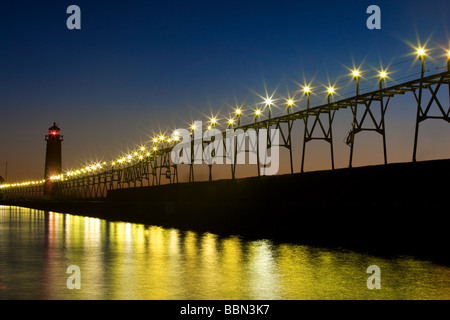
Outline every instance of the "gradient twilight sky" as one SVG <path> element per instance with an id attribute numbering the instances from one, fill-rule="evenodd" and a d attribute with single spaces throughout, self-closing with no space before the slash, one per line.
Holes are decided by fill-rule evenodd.
<path id="1" fill-rule="evenodd" d="M 0 140 L 0 175 L 4 176 L 6 160 L 8 164 L 8 180 L 39 179 L 44 175 L 45 145 L 44 136 L 53 122 L 59 124 L 65 139 L 63 143 L 63 168 L 76 168 L 92 161 L 109 160 L 147 140 L 156 132 L 188 126 L 188 122 L 205 119 L 213 112 L 224 118 L 236 103 L 252 106 L 257 101 L 254 92 L 264 95 L 264 84 L 270 92 L 278 88 L 280 94 L 300 89 L 296 83 L 314 80 L 312 85 L 316 86 L 348 76 L 347 68 L 355 64 L 366 70 L 409 58 L 414 49 L 408 45 L 428 42 L 427 48 L 449 47 L 449 22 L 450 2 L 446 0 L 418 1 L 379 0 L 307 1 L 294 0 L 260 1 L 85 1 L 3 1 L 0 7 L 0 105 L 1 111 Z M 393 100 L 387 115 L 389 162 L 410 161 L 416 108 L 412 97 L 400 97 Z M 418 159 L 450 157 L 450 149 L 447 143 L 450 131 L 447 126 L 425 124 Z M 344 168 L 348 161 L 348 149 L 342 142 L 350 127 L 351 113 L 344 110 L 338 116 L 335 127 L 336 165 Z M 381 162 L 381 139 L 375 136 L 375 151 L 368 147 L 373 141 L 368 136 L 355 155 L 356 165 Z M 366 8 L 373 3 L 381 8 L 382 30 L 368 30 Z M 67 7 L 73 3 L 81 8 L 81 30 L 66 29 Z M 307 170 L 328 168 L 328 155 L 319 150 L 317 158 L 311 155 Z"/>

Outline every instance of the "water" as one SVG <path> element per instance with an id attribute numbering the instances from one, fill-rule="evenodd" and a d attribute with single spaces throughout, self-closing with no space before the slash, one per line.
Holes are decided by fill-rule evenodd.
<path id="1" fill-rule="evenodd" d="M 284 243 L 276 243 L 270 240 L 248 241 L 236 236 L 222 237 L 208 233 L 185 232 L 174 229 L 120 222 L 114 222 L 93 218 L 14 207 L 0 206 L 0 299 L 108 299 L 199 300 L 248 299 L 252 300 L 367 299 L 450 299 L 450 267 L 408 257 L 400 257 L 393 259 L 380 258 L 348 251 L 338 251 Z M 381 290 L 371 290 L 367 289 L 367 266 L 378 265 L 381 271 Z M 66 271 L 71 264 L 80 267 L 81 289 L 71 289 L 67 288 L 67 279 L 72 275 Z"/>

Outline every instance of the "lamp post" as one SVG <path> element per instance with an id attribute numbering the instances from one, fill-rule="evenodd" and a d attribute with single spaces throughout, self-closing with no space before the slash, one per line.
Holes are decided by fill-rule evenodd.
<path id="1" fill-rule="evenodd" d="M 194 182 L 194 166 L 193 168 L 195 157 L 195 149 L 194 151 L 195 143 L 195 131 L 197 128 L 196 123 L 192 124 L 190 128 L 191 142 L 190 155 L 189 178 L 189 182 Z"/>
<path id="2" fill-rule="evenodd" d="M 386 71 L 381 71 L 379 77 L 380 100 L 381 121 L 382 135 L 383 139 L 383 143 L 384 159 L 385 165 L 387 165 L 387 150 L 385 132 L 385 123 L 384 118 L 385 110 L 383 96 L 382 89 L 383 91 L 383 82 L 386 83 L 386 79 L 387 75 Z"/>
<path id="3" fill-rule="evenodd" d="M 289 150 L 290 164 L 291 174 L 295 173 L 294 172 L 293 165 L 292 143 L 291 134 L 293 125 L 293 121 L 291 120 L 290 113 L 291 109 L 293 108 L 294 102 L 292 99 L 288 99 L 287 102 L 287 110 L 286 110 L 288 118 L 288 123 L 287 121 L 288 129 L 288 137 L 286 143 L 286 148 L 287 146 Z"/>
<path id="4" fill-rule="evenodd" d="M 243 111 L 239 108 L 235 110 L 235 112 L 238 118 L 238 121 L 237 126 L 240 127 L 240 125 L 242 112 Z"/>
<path id="5" fill-rule="evenodd" d="M 417 162 L 416 156 L 417 154 L 418 135 L 419 129 L 419 125 L 421 121 L 421 114 L 422 110 L 421 105 L 422 99 L 423 85 L 423 81 L 425 73 L 425 50 L 424 48 L 420 48 L 417 50 L 417 54 L 420 61 L 421 59 L 421 78 L 419 87 L 418 102 L 417 112 L 416 119 L 415 136 L 414 140 L 413 159 L 413 163 Z"/>
<path id="6" fill-rule="evenodd" d="M 311 89 L 307 86 L 306 85 L 303 89 L 304 93 L 307 97 L 307 109 L 306 116 L 304 119 L 304 123 L 305 127 L 304 132 L 303 147 L 302 154 L 301 173 L 304 173 L 304 165 L 306 149 L 306 145 L 308 134 L 308 123 L 310 104 L 310 97 Z"/>
<path id="7" fill-rule="evenodd" d="M 272 99 L 268 98 L 265 100 L 266 107 L 267 105 L 269 108 L 269 120 L 271 117 L 271 106 L 273 102 Z"/>
<path id="8" fill-rule="evenodd" d="M 233 160 L 231 164 L 231 170 L 232 178 L 234 181 L 235 177 L 236 164 L 237 156 L 237 148 L 238 150 L 237 144 L 238 142 L 235 136 L 233 135 L 232 139 L 233 143 L 230 144 L 233 148 Z M 238 128 L 240 127 L 240 123 L 241 117 L 242 112 L 240 108 L 235 109 L 235 113 L 238 118 L 237 126 Z M 230 130 L 235 123 L 235 122 L 233 118 L 230 118 L 228 122 L 229 126 L 228 127 Z"/>
<path id="9" fill-rule="evenodd" d="M 331 155 L 332 169 L 333 170 L 335 169 L 334 158 L 333 138 L 332 135 L 332 125 L 333 119 L 331 115 L 331 99 L 335 91 L 333 87 L 329 87 L 328 90 L 327 96 L 328 104 L 329 126 L 329 139 Z"/>
<path id="10" fill-rule="evenodd" d="M 289 99 L 287 102 L 287 112 L 288 116 L 290 114 L 290 110 L 292 109 L 294 102 L 292 99 Z"/>
<path id="11" fill-rule="evenodd" d="M 421 64 L 421 75 L 422 79 L 424 77 L 425 69 L 425 49 L 421 48 L 417 50 L 417 52 L 419 59 L 422 63 Z"/>
<path id="12" fill-rule="evenodd" d="M 217 119 L 213 117 L 213 118 L 210 119 L 210 125 L 208 126 L 208 130 L 216 129 Z M 209 180 L 211 183 L 212 179 L 212 164 L 210 164 L 208 165 L 209 171 Z M 215 149 L 213 149 L 210 156 L 215 157 Z M 216 138 L 212 137 L 211 137 L 211 143 L 215 140 L 212 140 Z"/>
<path id="13" fill-rule="evenodd" d="M 256 124 L 257 120 L 261 115 L 261 112 L 258 108 L 255 112 L 255 122 Z"/>
<path id="14" fill-rule="evenodd" d="M 353 115 L 352 129 L 349 136 L 350 140 L 350 142 L 349 140 L 351 150 L 350 151 L 349 168 L 352 168 L 353 152 L 354 147 L 355 131 L 356 126 L 357 122 L 357 114 L 358 98 L 360 90 L 360 73 L 358 70 L 354 70 L 352 74 L 356 82 L 356 88 L 355 105 L 351 107 Z"/>
<path id="15" fill-rule="evenodd" d="M 450 49 L 447 53 L 447 71 L 450 71 Z"/>
<path id="16" fill-rule="evenodd" d="M 273 103 L 273 100 L 270 98 L 266 98 L 264 102 L 265 102 L 265 106 L 269 108 L 268 119 L 267 123 L 266 124 L 266 140 L 268 148 L 272 146 L 270 131 L 271 121 L 271 107 Z M 264 176 L 265 174 L 265 167 L 266 160 L 265 158 L 264 165 Z M 266 155 L 265 157 L 267 157 L 267 152 Z M 258 141 L 258 145 L 259 147 L 259 143 Z M 258 152 L 259 154 L 259 149 Z"/>
<path id="17" fill-rule="evenodd" d="M 257 160 L 257 164 L 258 177 L 260 177 L 260 173 L 259 162 L 260 161 L 259 156 L 259 146 L 258 139 L 259 131 L 257 127 L 255 125 L 255 127 L 257 131 L 256 147 L 257 151 L 256 150 Z M 258 108 L 255 112 L 255 124 L 256 124 L 261 115 L 261 110 L 259 109 Z"/>

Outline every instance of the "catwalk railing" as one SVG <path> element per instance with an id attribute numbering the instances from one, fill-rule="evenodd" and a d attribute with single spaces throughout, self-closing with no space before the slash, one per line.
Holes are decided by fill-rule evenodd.
<path id="1" fill-rule="evenodd" d="M 345 141 L 350 148 L 349 167 L 353 166 L 353 158 L 356 136 L 365 131 L 371 131 L 381 135 L 383 142 L 383 153 L 384 163 L 387 164 L 385 115 L 392 98 L 399 95 L 412 94 L 417 104 L 417 110 L 413 154 L 413 161 L 416 161 L 419 127 L 422 122 L 429 119 L 439 119 L 450 123 L 450 62 L 446 72 L 425 76 L 424 63 L 420 78 L 383 88 L 384 81 L 380 78 L 378 90 L 360 94 L 359 77 L 354 77 L 357 82 L 356 94 L 349 98 L 333 102 L 333 93 L 329 91 L 327 103 L 311 108 L 309 92 L 304 92 L 308 99 L 306 109 L 295 112 L 288 106 L 285 115 L 272 117 L 269 108 L 269 116 L 265 120 L 256 115 L 253 122 L 243 125 L 239 122 L 227 127 L 232 132 L 247 132 L 253 129 L 257 134 L 263 129 L 267 129 L 267 150 L 271 149 L 274 142 L 269 129 L 278 129 L 280 134 L 276 145 L 287 149 L 290 173 L 294 175 L 294 169 L 292 129 L 295 121 L 301 120 L 304 124 L 302 148 L 301 172 L 303 172 L 308 143 L 314 140 L 325 140 L 330 146 L 330 155 L 331 169 L 335 169 L 334 158 L 333 125 L 336 112 L 343 109 L 351 109 L 353 120 L 348 135 Z M 162 143 L 160 148 L 155 149 L 151 152 L 144 152 L 133 158 L 96 171 L 73 176 L 68 176 L 31 185 L 18 185 L 1 188 L 0 191 L 4 199 L 34 199 L 43 197 L 44 184 L 52 183 L 52 199 L 92 199 L 105 198 L 109 190 L 134 187 L 155 186 L 168 183 L 195 182 L 194 172 L 196 155 L 194 151 L 196 145 L 200 145 L 202 153 L 212 142 L 217 144 L 217 140 L 204 141 L 201 137 L 200 141 L 192 139 L 190 147 L 189 164 L 182 164 L 189 166 L 189 181 L 179 181 L 179 165 L 172 160 L 171 153 L 176 143 Z M 236 160 L 237 148 L 236 135 L 230 137 L 223 132 L 221 142 L 225 149 L 225 158 Z M 236 161 L 230 161 L 230 179 L 236 179 Z M 264 174 L 264 167 L 257 161 L 255 167 L 255 176 Z M 214 164 L 209 164 L 209 180 L 212 181 Z M 439 110 L 438 115 L 431 115 L 430 111 L 433 108 Z M 440 98 L 447 95 L 447 89 L 449 101 L 441 102 Z M 255 153 L 259 155 L 257 142 Z"/>

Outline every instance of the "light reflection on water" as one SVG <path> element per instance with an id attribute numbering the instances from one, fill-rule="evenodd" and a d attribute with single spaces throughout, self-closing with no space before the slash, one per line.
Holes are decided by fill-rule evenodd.
<path id="1" fill-rule="evenodd" d="M 450 268 L 428 262 L 406 257 L 387 259 L 350 252 L 328 250 L 299 245 L 274 243 L 268 240 L 246 241 L 238 237 L 223 238 L 209 233 L 182 232 L 178 230 L 121 222 L 112 222 L 100 219 L 21 208 L 0 206 L 0 299 L 145 299 L 230 300 L 251 299 L 265 300 L 276 299 L 297 300 L 320 299 L 450 299 Z M 366 284 L 368 276 L 366 269 L 371 265 L 378 265 L 381 270 L 382 290 L 368 290 Z M 66 270 L 69 265 L 78 265 L 81 270 L 81 290 L 69 290 L 66 285 L 67 277 Z"/>

